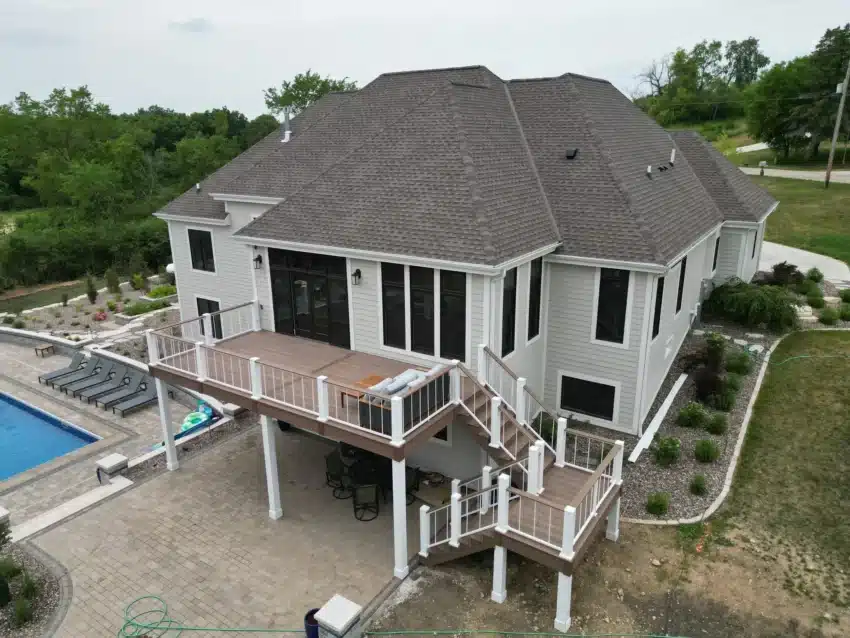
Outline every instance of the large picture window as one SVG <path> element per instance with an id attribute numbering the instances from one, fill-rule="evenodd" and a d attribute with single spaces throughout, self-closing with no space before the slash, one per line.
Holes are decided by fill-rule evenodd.
<path id="1" fill-rule="evenodd" d="M 440 357 L 447 359 L 465 360 L 466 346 L 466 273 L 440 270 Z"/>
<path id="2" fill-rule="evenodd" d="M 630 277 L 630 271 L 626 270 L 602 268 L 600 270 L 595 331 L 595 336 L 597 340 L 620 344 L 625 342 L 626 325 Z"/>
<path id="3" fill-rule="evenodd" d="M 406 348 L 405 299 L 404 266 L 399 264 L 381 263 L 382 289 L 383 331 L 384 345 L 403 349 Z"/>
<path id="4" fill-rule="evenodd" d="M 502 331 L 501 356 L 505 357 L 515 350 L 516 298 L 517 268 L 511 268 L 506 274 L 503 283 L 502 316 Z"/>
<path id="5" fill-rule="evenodd" d="M 657 284 L 652 331 L 652 338 L 655 338 L 659 333 L 660 329 L 661 315 L 663 304 L 664 285 L 665 279 L 662 275 L 657 279 Z"/>
<path id="6" fill-rule="evenodd" d="M 676 306 L 676 314 L 682 309 L 684 288 L 686 276 L 687 256 L 682 259 L 680 268 L 678 286 Z"/>
<path id="7" fill-rule="evenodd" d="M 434 270 L 430 268 L 414 267 L 409 267 L 410 291 L 411 348 L 415 352 L 431 355 L 434 355 L 434 330 L 435 326 L 434 315 Z"/>
<path id="8" fill-rule="evenodd" d="M 192 268 L 196 270 L 215 272 L 215 267 L 211 232 L 202 230 L 192 229 L 188 229 L 188 236 Z"/>
<path id="9" fill-rule="evenodd" d="M 528 327 L 527 335 L 528 341 L 539 335 L 540 331 L 543 261 L 542 257 L 533 260 L 530 264 L 529 290 Z"/>
<path id="10" fill-rule="evenodd" d="M 580 414 L 608 421 L 613 421 L 614 417 L 616 394 L 616 388 L 610 385 L 569 376 L 561 374 L 560 401 L 559 406 L 561 410 Z"/>

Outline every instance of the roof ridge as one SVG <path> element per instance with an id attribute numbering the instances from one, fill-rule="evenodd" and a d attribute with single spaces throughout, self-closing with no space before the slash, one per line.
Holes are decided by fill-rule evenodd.
<path id="1" fill-rule="evenodd" d="M 663 262 L 663 258 L 642 214 L 637 213 L 622 182 L 618 177 L 613 167 L 613 162 L 608 151 L 597 132 L 595 122 L 590 116 L 582 92 L 573 84 L 569 82 L 571 91 L 575 94 L 577 104 L 584 120 L 589 134 L 593 140 L 614 183 L 623 198 L 626 205 L 636 222 L 639 231 L 657 262 Z M 565 73 L 565 79 L 571 76 Z"/>
<path id="2" fill-rule="evenodd" d="M 470 154 L 465 130 L 462 124 L 462 118 L 458 108 L 454 90 L 450 88 L 449 93 L 449 107 L 452 113 L 452 121 L 457 133 L 464 173 L 469 184 L 475 221 L 484 242 L 483 251 L 488 258 L 494 258 L 496 254 L 492 233 L 490 231 L 488 222 L 483 210 L 483 199 L 479 190 L 474 161 Z"/>
<path id="3" fill-rule="evenodd" d="M 559 229 L 558 224 L 553 212 L 535 161 L 526 137 L 525 132 L 517 112 L 507 83 L 503 83 L 503 87 L 513 119 L 516 123 L 522 145 L 544 202 L 545 211 L 548 215 L 553 227 L 556 236 L 560 240 L 562 239 Z"/>
<path id="4" fill-rule="evenodd" d="M 558 77 L 563 78 L 579 78 L 597 82 L 605 84 L 611 84 L 610 81 L 604 78 L 600 78 L 571 72 L 567 72 Z"/>
<path id="5" fill-rule="evenodd" d="M 485 65 L 482 65 L 472 65 L 452 67 L 421 69 L 387 72 L 381 73 L 378 77 L 392 76 L 410 74 L 430 73 L 437 72 L 455 71 L 479 69 L 486 69 L 492 73 Z"/>

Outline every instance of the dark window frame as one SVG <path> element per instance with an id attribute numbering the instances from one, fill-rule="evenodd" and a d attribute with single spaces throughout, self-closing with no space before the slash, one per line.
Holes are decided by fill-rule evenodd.
<path id="1" fill-rule="evenodd" d="M 543 258 L 541 257 L 530 261 L 529 272 L 529 300 L 528 313 L 527 342 L 535 338 L 540 334 L 541 313 L 543 286 L 542 287 L 543 273 Z"/>
<path id="2" fill-rule="evenodd" d="M 683 303 L 683 298 L 687 264 L 687 256 L 684 256 L 680 262 L 680 266 L 678 286 L 676 307 L 675 311 L 676 315 L 681 311 Z"/>
<path id="3" fill-rule="evenodd" d="M 501 353 L 502 359 L 515 351 L 516 345 L 516 311 L 517 289 L 517 268 L 515 267 L 506 272 L 503 282 L 502 300 Z"/>
<path id="4" fill-rule="evenodd" d="M 440 307 L 440 327 L 439 356 L 443 359 L 456 359 L 460 361 L 466 361 L 467 340 L 466 328 L 467 316 L 467 273 L 440 269 L 439 273 L 440 283 L 439 301 Z M 462 316 L 448 312 L 449 307 L 462 309 Z M 462 275 L 462 284 L 457 287 L 447 286 L 453 278 L 459 283 Z M 459 347 L 461 352 L 452 351 Z"/>
<path id="5" fill-rule="evenodd" d="M 656 295 L 654 307 L 654 312 L 652 330 L 652 339 L 656 338 L 660 331 L 661 316 L 662 312 L 665 280 L 665 276 L 659 276 L 656 286 Z"/>
<path id="6" fill-rule="evenodd" d="M 223 330 L 221 316 L 221 304 L 219 300 L 196 296 L 196 309 L 200 318 L 205 314 L 210 314 L 210 322 L 212 330 L 212 337 L 216 339 L 223 339 Z M 200 332 L 203 337 L 205 332 L 204 321 L 200 322 Z"/>
<path id="7" fill-rule="evenodd" d="M 713 260 L 712 269 L 712 273 L 716 271 L 719 252 L 720 238 L 719 235 L 716 239 L 715 244 Z"/>
<path id="8" fill-rule="evenodd" d="M 563 372 L 559 372 L 558 389 L 558 407 L 560 411 L 602 420 L 608 423 L 614 423 L 616 419 L 616 414 L 618 394 L 618 387 L 610 383 L 586 379 Z M 572 392 L 567 392 L 564 384 L 566 380 L 574 381 L 576 386 Z M 598 391 L 604 387 L 605 395 L 610 394 L 610 408 L 607 404 L 607 396 L 599 396 Z M 587 401 L 595 402 L 597 404 L 588 406 Z M 593 386 L 597 386 L 595 396 Z"/>
<path id="9" fill-rule="evenodd" d="M 408 266 L 408 280 L 410 291 L 409 297 L 410 335 L 410 351 L 431 356 L 435 356 L 435 335 L 436 323 L 435 308 L 434 269 L 416 266 Z M 430 318 L 427 311 L 430 295 Z M 430 330 L 426 329 L 430 326 Z"/>
<path id="10" fill-rule="evenodd" d="M 751 259 L 754 259 L 756 255 L 756 248 L 757 246 L 759 229 L 757 227 L 754 234 L 754 238 L 752 250 Z"/>
<path id="11" fill-rule="evenodd" d="M 629 306 L 632 284 L 632 272 L 624 269 L 600 268 L 598 272 L 596 291 L 595 320 L 593 331 L 594 341 L 603 342 L 623 346 L 627 343 L 627 337 L 629 333 Z M 610 297 L 617 290 L 622 290 L 624 294 L 622 299 Z"/>
<path id="12" fill-rule="evenodd" d="M 211 231 L 202 229 L 188 228 L 187 235 L 190 255 L 190 263 L 193 270 L 203 272 L 216 273 L 214 252 L 215 253 L 212 235 Z M 203 240 L 199 238 L 205 235 L 209 243 L 208 249 Z"/>
<path id="13" fill-rule="evenodd" d="M 405 265 L 386 262 L 381 262 L 379 266 L 381 273 L 381 308 L 383 332 L 381 343 L 385 346 L 406 350 L 407 336 L 407 325 L 405 309 Z M 400 283 L 394 278 L 388 278 L 385 271 L 385 266 L 389 270 L 397 268 L 401 269 L 402 278 Z M 397 338 L 399 330 L 396 322 L 401 321 L 401 341 L 390 342 L 389 337 Z M 388 290 L 398 294 L 400 291 L 401 299 L 400 303 L 393 297 L 388 297 Z M 402 312 L 388 315 L 388 310 L 394 308 L 398 310 L 399 306 Z M 394 330 L 388 331 L 388 326 L 393 326 Z M 388 303 L 388 299 L 394 303 Z"/>

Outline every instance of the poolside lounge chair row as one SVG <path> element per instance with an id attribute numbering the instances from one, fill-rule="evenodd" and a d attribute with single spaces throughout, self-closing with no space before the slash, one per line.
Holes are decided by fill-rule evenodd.
<path id="1" fill-rule="evenodd" d="M 130 413 L 156 402 L 157 398 L 155 385 L 149 377 L 137 369 L 94 355 L 88 358 L 84 354 L 76 352 L 67 367 L 40 376 L 39 381 L 71 396 L 78 397 L 88 403 L 94 403 L 123 417 Z"/>

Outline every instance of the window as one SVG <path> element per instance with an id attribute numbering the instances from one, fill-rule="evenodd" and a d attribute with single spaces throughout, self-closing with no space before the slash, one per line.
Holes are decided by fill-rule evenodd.
<path id="1" fill-rule="evenodd" d="M 614 417 L 616 390 L 614 386 L 577 378 L 561 374 L 560 405 L 561 410 L 578 413 L 612 422 Z"/>
<path id="2" fill-rule="evenodd" d="M 188 229 L 188 235 L 192 267 L 196 270 L 215 272 L 215 267 L 211 232 L 207 231 L 192 229 Z"/>
<path id="3" fill-rule="evenodd" d="M 404 266 L 399 264 L 381 263 L 383 320 L 384 345 L 403 349 L 406 348 L 405 311 Z"/>
<path id="4" fill-rule="evenodd" d="M 506 274 L 503 281 L 502 322 L 502 341 L 501 356 L 504 357 L 513 352 L 515 345 L 516 294 L 517 268 L 512 268 Z"/>
<path id="5" fill-rule="evenodd" d="M 542 291 L 542 282 L 543 262 L 542 257 L 533 260 L 530 264 L 529 291 L 528 326 L 528 332 L 527 337 L 529 341 L 540 334 L 541 297 Z"/>
<path id="6" fill-rule="evenodd" d="M 466 344 L 466 273 L 440 270 L 440 357 L 447 359 L 465 360 Z"/>
<path id="7" fill-rule="evenodd" d="M 717 268 L 718 255 L 719 253 L 720 237 L 718 236 L 715 243 L 714 253 L 713 257 L 712 272 L 715 272 Z"/>
<path id="8" fill-rule="evenodd" d="M 758 229 L 756 229 L 753 242 L 751 258 L 755 258 L 756 253 L 756 249 L 758 241 Z"/>
<path id="9" fill-rule="evenodd" d="M 411 350 L 430 355 L 434 355 L 434 269 L 409 266 L 410 292 L 411 349 Z"/>
<path id="10" fill-rule="evenodd" d="M 652 330 L 652 338 L 655 338 L 659 334 L 660 328 L 661 314 L 663 303 L 664 284 L 665 280 L 664 276 L 660 276 L 657 281 L 656 297 L 655 302 L 653 323 Z"/>
<path id="11" fill-rule="evenodd" d="M 196 300 L 197 309 L 199 317 L 205 314 L 219 313 L 220 307 L 220 303 L 216 301 L 198 297 Z M 212 336 L 216 339 L 222 339 L 223 335 L 221 318 L 221 314 L 214 314 L 210 319 L 212 330 Z M 204 335 L 204 322 L 201 320 L 200 325 L 201 334 Z"/>
<path id="12" fill-rule="evenodd" d="M 598 340 L 623 344 L 625 339 L 625 333 L 630 275 L 630 271 L 626 270 L 602 268 L 600 269 L 595 332 L 595 338 Z"/>
<path id="13" fill-rule="evenodd" d="M 676 307 L 676 314 L 681 310 L 683 301 L 683 295 L 685 282 L 687 261 L 687 256 L 685 256 L 680 263 L 680 269 L 678 287 Z"/>

